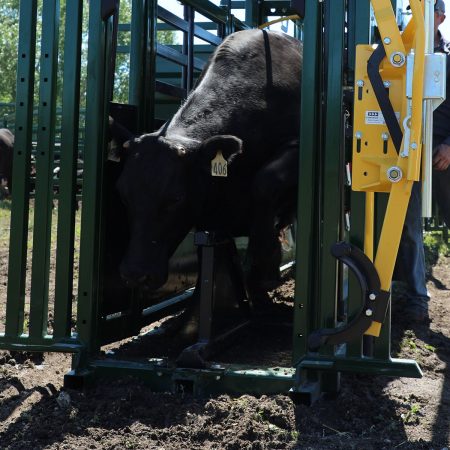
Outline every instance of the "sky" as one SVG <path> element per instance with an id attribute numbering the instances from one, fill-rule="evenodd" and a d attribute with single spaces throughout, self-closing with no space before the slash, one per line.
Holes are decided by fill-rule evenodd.
<path id="1" fill-rule="evenodd" d="M 450 40 L 450 1 L 448 1 L 448 6 L 446 7 L 447 13 L 447 17 L 445 21 L 443 23 L 440 28 L 440 30 L 444 37 L 445 38 L 448 40 Z"/>
<path id="2" fill-rule="evenodd" d="M 176 0 L 159 0 L 159 4 L 164 8 L 175 14 L 182 16 L 183 6 Z M 446 0 L 448 12 L 447 18 L 441 26 L 440 29 L 444 37 L 448 40 L 450 40 L 450 0 Z M 243 15 L 244 11 L 242 11 L 241 14 L 237 14 L 237 17 L 243 21 Z M 219 6 L 220 0 L 210 0 Z M 404 0 L 403 4 L 407 4 L 410 2 Z M 272 29 L 280 27 L 271 27 Z"/>

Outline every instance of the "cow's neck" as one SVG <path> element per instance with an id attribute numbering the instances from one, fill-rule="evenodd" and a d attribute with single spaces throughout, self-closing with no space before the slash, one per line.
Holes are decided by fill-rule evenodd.
<path id="1" fill-rule="evenodd" d="M 228 122 L 232 115 L 227 113 L 231 103 L 227 100 L 226 102 L 215 93 L 208 89 L 203 89 L 199 88 L 191 94 L 182 107 L 179 109 L 170 122 L 166 130 L 166 138 L 173 139 L 182 136 L 187 140 L 191 142 L 201 142 L 212 136 L 222 134 L 226 134 L 230 131 Z M 196 144 L 192 144 L 187 147 L 191 150 L 195 150 Z"/>

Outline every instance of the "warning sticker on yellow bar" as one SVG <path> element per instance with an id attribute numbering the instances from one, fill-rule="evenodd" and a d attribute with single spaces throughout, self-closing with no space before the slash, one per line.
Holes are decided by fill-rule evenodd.
<path id="1" fill-rule="evenodd" d="M 384 117 L 381 111 L 374 110 L 370 110 L 365 112 L 365 124 L 368 125 L 385 125 L 385 122 Z M 400 112 L 395 112 L 398 121 L 400 118 Z"/>

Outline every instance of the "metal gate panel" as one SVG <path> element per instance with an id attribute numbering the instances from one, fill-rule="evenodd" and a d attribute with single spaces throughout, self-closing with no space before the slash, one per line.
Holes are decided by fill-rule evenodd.
<path id="1" fill-rule="evenodd" d="M 81 41 L 82 2 L 67 2 L 65 37 L 65 60 L 63 89 L 64 109 L 61 136 L 61 173 L 58 200 L 54 200 L 53 189 L 53 176 L 56 116 L 56 94 L 60 9 L 60 0 L 42 0 L 42 16 L 38 17 L 38 1 L 22 0 L 20 6 L 16 110 L 15 115 L 15 145 L 13 165 L 14 190 L 12 200 L 9 262 L 5 333 L 0 336 L 0 347 L 8 349 L 37 350 L 42 351 L 49 350 L 75 352 L 80 351 L 81 347 L 77 337 L 71 333 L 72 278 L 74 245 L 73 231 L 74 227 L 76 183 L 73 177 L 76 166 L 71 165 L 78 152 L 78 120 Z M 54 306 L 54 333 L 49 335 L 47 328 L 49 300 L 49 285 L 52 209 L 57 207 L 59 215 L 56 263 L 57 269 Z M 34 145 L 35 164 L 34 193 L 33 248 L 28 248 L 28 224 L 30 217 L 31 158 Z M 31 286 L 29 323 L 25 323 L 25 284 L 27 276 L 27 252 L 32 252 L 30 274 Z M 35 104 L 35 67 L 38 19 L 42 25 L 40 48 L 38 99 Z M 37 110 L 37 125 L 36 140 L 34 143 L 33 116 Z"/>

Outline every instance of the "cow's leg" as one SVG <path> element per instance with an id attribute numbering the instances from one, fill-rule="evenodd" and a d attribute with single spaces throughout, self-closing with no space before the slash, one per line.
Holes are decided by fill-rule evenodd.
<path id="1" fill-rule="evenodd" d="M 264 293 L 276 287 L 280 282 L 279 268 L 281 263 L 281 244 L 279 238 L 279 227 L 277 227 L 277 218 L 282 214 L 286 214 L 288 209 L 295 210 L 298 178 L 298 144 L 294 143 L 281 152 L 277 152 L 277 158 L 266 165 L 257 173 L 252 188 L 253 215 L 250 230 L 247 261 L 247 283 L 250 295 L 256 300 L 267 298 Z"/>

